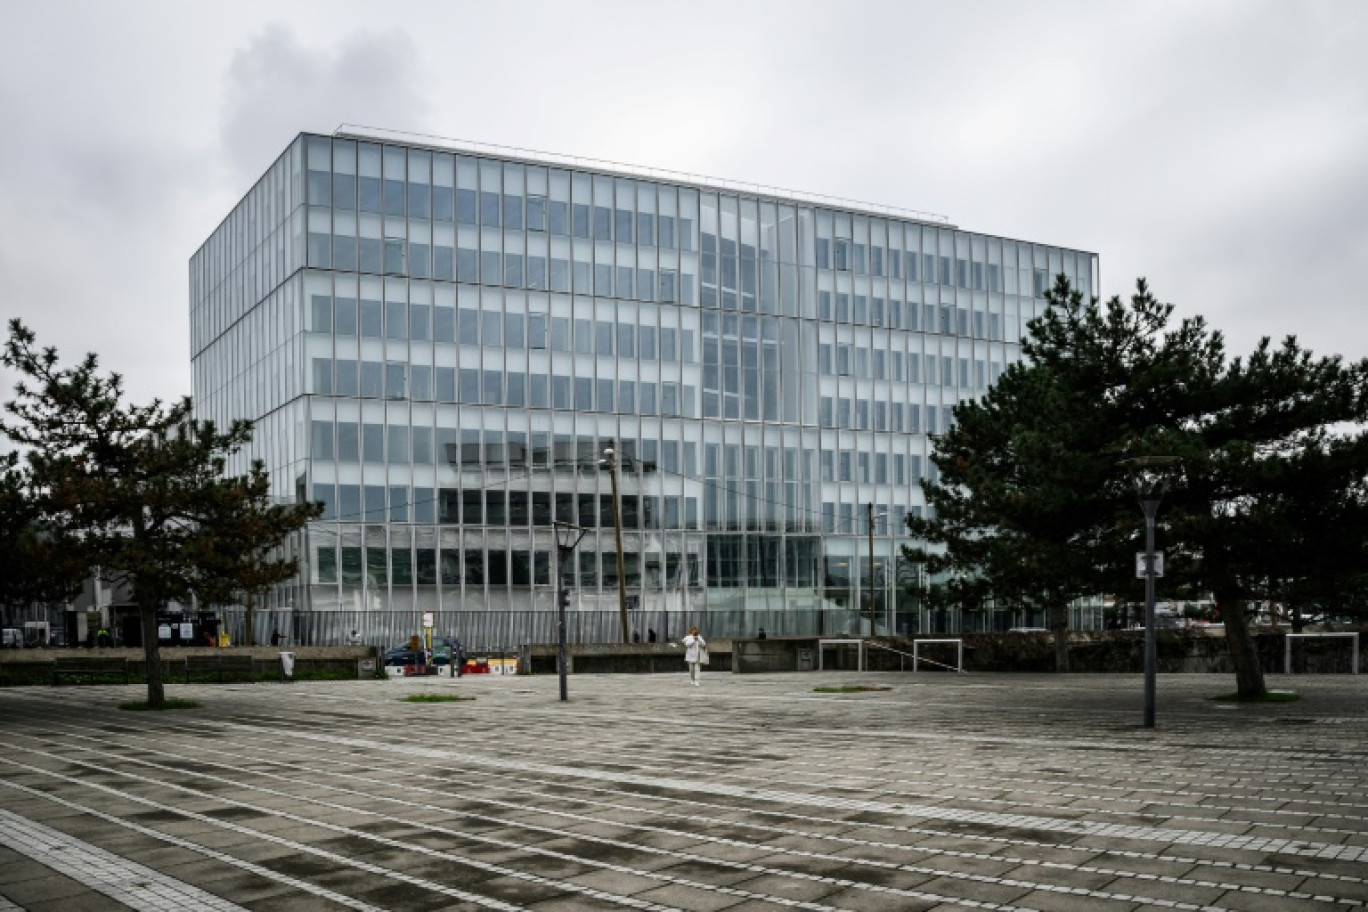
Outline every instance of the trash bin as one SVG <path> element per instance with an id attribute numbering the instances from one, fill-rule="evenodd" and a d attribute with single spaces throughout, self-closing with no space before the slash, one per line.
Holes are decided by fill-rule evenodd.
<path id="1" fill-rule="evenodd" d="M 375 670 L 375 658 L 363 658 L 358 660 L 357 666 L 358 670 L 358 678 L 365 679 L 373 677 Z"/>
<path id="2" fill-rule="evenodd" d="M 296 653 L 283 651 L 279 655 L 282 677 L 287 679 L 293 676 Z"/>
<path id="3" fill-rule="evenodd" d="M 809 648 L 799 648 L 797 651 L 797 671 L 810 671 L 814 670 L 814 661 L 813 650 Z"/>

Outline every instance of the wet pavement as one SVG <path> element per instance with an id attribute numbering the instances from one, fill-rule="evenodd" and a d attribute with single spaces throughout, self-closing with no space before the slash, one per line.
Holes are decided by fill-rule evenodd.
<path id="1" fill-rule="evenodd" d="M 0 910 L 443 910 L 474 909 L 815 910 L 1350 910 L 1368 902 L 1368 677 L 1269 677 L 1271 687 L 1297 690 L 1300 702 L 1238 706 L 1209 699 L 1234 689 L 1230 676 L 1171 675 L 1159 679 L 1158 729 L 1143 730 L 1140 677 L 822 672 L 780 675 L 709 674 L 697 689 L 683 675 L 575 675 L 562 705 L 555 676 L 170 686 L 168 695 L 198 700 L 200 709 L 155 714 L 120 711 L 117 704 L 143 696 L 138 686 L 0 688 Z M 400 698 L 419 693 L 470 697 L 460 702 L 408 703 Z M 817 693 L 815 687 L 886 687 L 853 693 Z"/>

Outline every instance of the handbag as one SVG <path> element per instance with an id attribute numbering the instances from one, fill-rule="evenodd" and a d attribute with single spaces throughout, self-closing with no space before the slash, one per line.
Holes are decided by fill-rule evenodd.
<path id="1" fill-rule="evenodd" d="M 698 652 L 698 664 L 703 665 L 708 665 L 710 660 L 709 654 L 706 645 L 700 645 Z"/>

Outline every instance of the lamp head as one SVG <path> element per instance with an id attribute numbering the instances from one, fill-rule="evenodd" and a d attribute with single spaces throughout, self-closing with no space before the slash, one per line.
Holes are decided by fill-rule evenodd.
<path id="1" fill-rule="evenodd" d="M 1126 468 L 1130 474 L 1137 493 L 1143 500 L 1161 498 L 1168 486 L 1168 482 L 1181 462 L 1180 457 L 1169 455 L 1142 455 L 1121 460 L 1120 465 Z"/>
<path id="2" fill-rule="evenodd" d="M 580 526 L 559 520 L 555 520 L 553 524 L 558 547 L 565 549 L 573 549 L 584 535 L 587 530 Z"/>

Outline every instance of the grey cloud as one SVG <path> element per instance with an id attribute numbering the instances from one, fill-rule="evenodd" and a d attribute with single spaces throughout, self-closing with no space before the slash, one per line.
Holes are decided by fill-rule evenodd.
<path id="1" fill-rule="evenodd" d="M 77 17 L 61 4 L 17 5 L 0 36 L 0 115 L 0 292 L 6 307 L 72 356 L 94 347 L 136 387 L 170 396 L 188 391 L 186 260 L 296 133 L 358 123 L 676 169 L 943 213 L 967 229 L 1100 253 L 1104 294 L 1127 293 L 1139 274 L 1184 312 L 1203 312 L 1244 352 L 1257 336 L 1296 333 L 1317 351 L 1368 354 L 1359 268 L 1368 251 L 1368 58 L 1362 51 L 1368 8 L 1361 0 L 1290 4 L 1276 0 L 1148 0 L 1144 3 L 871 0 L 842 6 L 811 0 L 700 0 L 684 9 L 628 2 L 447 4 L 393 0 L 382 19 L 362 0 L 242 0 L 227 7 L 149 0 L 131 17 L 123 6 L 91 3 Z"/>
<path id="2" fill-rule="evenodd" d="M 430 106 L 424 87 L 418 52 L 411 38 L 401 31 L 358 31 L 333 47 L 305 47 L 289 26 L 277 22 L 262 29 L 234 54 L 227 73 L 221 124 L 222 149 L 237 177 L 259 175 L 297 133 L 303 130 L 330 132 L 343 122 L 417 130 L 424 128 Z"/>

